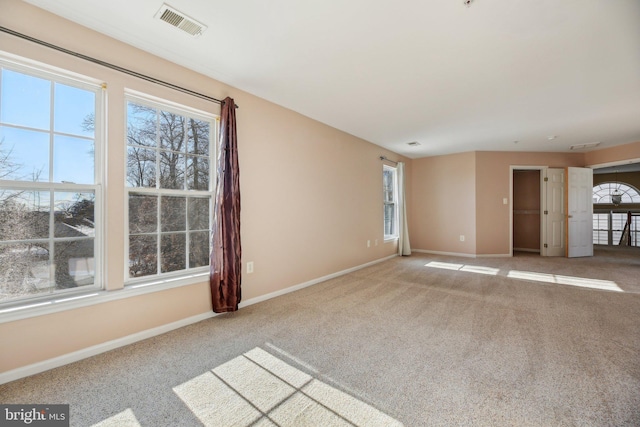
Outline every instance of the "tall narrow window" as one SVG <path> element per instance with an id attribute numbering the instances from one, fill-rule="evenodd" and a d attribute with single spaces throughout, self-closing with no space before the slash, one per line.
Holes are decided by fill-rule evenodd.
<path id="1" fill-rule="evenodd" d="M 18 303 L 24 299 L 58 297 L 63 294 L 99 288 L 100 207 L 99 166 L 101 116 L 100 112 L 102 89 L 98 84 L 42 69 L 24 68 L 17 63 L 0 61 L 0 303 Z"/>
<path id="2" fill-rule="evenodd" d="M 128 197 L 128 256 L 129 278 L 183 273 L 189 271 L 205 270 L 209 263 L 211 195 L 210 191 L 215 130 L 215 119 L 212 115 L 147 99 L 129 96 L 127 104 L 127 163 L 126 180 Z"/>
<path id="3" fill-rule="evenodd" d="M 397 169 L 383 164 L 383 192 L 384 214 L 384 239 L 393 239 L 398 237 L 398 198 L 397 175 Z"/>

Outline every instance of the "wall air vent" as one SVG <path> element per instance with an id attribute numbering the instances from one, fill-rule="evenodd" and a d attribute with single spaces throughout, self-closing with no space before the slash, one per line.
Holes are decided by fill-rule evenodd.
<path id="1" fill-rule="evenodd" d="M 156 18 L 168 23 L 173 26 L 182 30 L 193 36 L 199 36 L 208 28 L 204 25 L 182 13 L 165 4 L 164 3 L 155 16 Z"/>

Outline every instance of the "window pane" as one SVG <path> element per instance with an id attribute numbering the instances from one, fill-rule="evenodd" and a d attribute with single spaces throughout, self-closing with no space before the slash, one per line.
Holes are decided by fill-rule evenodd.
<path id="1" fill-rule="evenodd" d="M 395 235 L 395 205 L 391 204 L 385 204 L 384 209 L 384 235 Z"/>
<path id="2" fill-rule="evenodd" d="M 155 274 L 177 271 L 208 265 L 210 198 L 210 156 L 211 121 L 194 119 L 188 116 L 160 109 L 149 108 L 129 102 L 128 111 L 128 150 L 127 185 L 153 188 L 157 198 L 159 218 L 149 218 L 147 225 L 137 219 L 150 209 L 143 207 L 146 199 L 129 198 L 129 235 L 152 233 L 156 236 L 159 269 Z"/>
<path id="3" fill-rule="evenodd" d="M 157 147 L 157 110 L 153 108 L 129 102 L 127 106 L 127 141 L 129 145 L 137 145 L 151 147 Z"/>
<path id="4" fill-rule="evenodd" d="M 177 197 L 163 196 L 161 199 L 161 229 L 163 232 L 174 231 L 182 231 L 186 230 L 186 197 Z"/>
<path id="5" fill-rule="evenodd" d="M 185 161 L 185 155 L 167 151 L 160 151 L 160 184 L 161 188 L 170 189 L 184 189 L 185 177 L 185 170 L 186 166 Z"/>
<path id="6" fill-rule="evenodd" d="M 189 198 L 189 230 L 209 230 L 209 198 Z"/>
<path id="7" fill-rule="evenodd" d="M 0 92 L 0 122 L 40 129 L 49 130 L 51 118 L 50 111 L 51 83 L 47 80 L 4 69 L 2 72 L 2 86 Z"/>
<path id="8" fill-rule="evenodd" d="M 210 123 L 190 118 L 188 120 L 188 153 L 200 155 L 209 156 L 209 143 Z"/>
<path id="9" fill-rule="evenodd" d="M 93 137 L 94 133 L 95 105 L 95 93 L 82 89 L 58 83 L 56 83 L 54 90 L 54 131 L 59 132 Z"/>
<path id="10" fill-rule="evenodd" d="M 157 274 L 157 235 L 139 235 L 137 236 L 131 236 L 129 240 L 129 277 L 138 277 Z"/>
<path id="11" fill-rule="evenodd" d="M 153 232 L 157 231 L 157 210 L 158 196 L 146 195 L 131 193 L 129 195 L 129 232 L 132 234 Z"/>
<path id="12" fill-rule="evenodd" d="M 47 293 L 51 291 L 51 283 L 49 279 L 49 259 L 48 244 L 22 244 L 0 245 L 0 302 Z"/>
<path id="13" fill-rule="evenodd" d="M 187 161 L 187 189 L 192 190 L 202 190 L 207 191 L 209 188 L 209 162 L 207 157 L 188 156 Z"/>
<path id="14" fill-rule="evenodd" d="M 209 232 L 190 232 L 189 253 L 189 267 L 192 268 L 210 265 L 209 264 Z"/>
<path id="15" fill-rule="evenodd" d="M 160 138 L 160 146 L 163 150 L 167 150 L 181 152 L 185 152 L 185 117 L 172 113 L 164 111 L 160 111 L 159 114 Z"/>
<path id="16" fill-rule="evenodd" d="M 83 239 L 83 240 L 67 242 L 56 242 L 54 245 L 54 253 L 55 275 L 56 289 L 63 289 L 79 287 L 93 284 L 95 275 L 94 256 L 94 239 Z"/>
<path id="17" fill-rule="evenodd" d="M 0 241 L 49 238 L 50 200 L 50 192 L 42 191 L 6 190 L 0 188 Z"/>
<path id="18" fill-rule="evenodd" d="M 173 233 L 171 234 L 163 234 L 161 237 L 161 272 L 163 273 L 186 269 L 186 235 L 183 233 Z"/>
<path id="19" fill-rule="evenodd" d="M 54 197 L 54 204 L 55 208 L 54 219 L 55 223 L 54 230 L 54 237 L 95 237 L 95 219 L 94 214 L 95 196 L 93 192 L 80 192 L 76 193 L 66 192 L 55 192 Z"/>
<path id="20" fill-rule="evenodd" d="M 131 187 L 141 187 L 154 188 L 156 185 L 156 151 L 154 150 L 135 147 L 128 147 L 127 154 L 127 185 Z"/>
<path id="21" fill-rule="evenodd" d="M 94 145 L 93 140 L 88 140 L 79 138 L 64 136 L 55 136 L 54 142 L 53 165 L 53 182 L 67 182 L 79 184 L 93 184 L 95 180 L 94 176 Z"/>
<path id="22" fill-rule="evenodd" d="M 42 132 L 23 130 L 0 126 L 0 179 L 30 181 L 49 181 L 49 138 L 48 134 Z"/>

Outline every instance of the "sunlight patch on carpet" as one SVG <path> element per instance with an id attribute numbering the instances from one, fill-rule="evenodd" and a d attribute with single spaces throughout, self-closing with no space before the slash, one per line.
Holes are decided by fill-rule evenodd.
<path id="1" fill-rule="evenodd" d="M 560 275 L 545 273 L 511 270 L 505 275 L 509 278 L 523 280 L 566 285 L 620 292 L 625 292 L 613 281 Z M 489 275 L 499 275 L 500 270 L 495 268 L 443 262 L 432 261 L 424 265 L 425 267 L 474 273 Z"/>
<path id="2" fill-rule="evenodd" d="M 443 262 L 437 262 L 433 261 L 425 265 L 426 267 L 461 271 L 489 275 L 498 275 L 500 270 L 495 268 L 488 267 L 449 263 Z"/>
<path id="3" fill-rule="evenodd" d="M 551 283 L 590 288 L 597 289 L 620 292 L 623 292 L 616 282 L 607 280 L 593 279 L 542 273 L 512 270 L 508 273 L 507 277 L 524 280 L 529 280 L 547 283 Z"/>
<path id="4" fill-rule="evenodd" d="M 302 425 L 343 426 L 360 426 L 369 425 L 402 426 L 399 422 L 373 407 L 350 395 L 318 380 L 259 348 L 254 349 L 176 387 L 173 390 L 205 426 L 298 426 Z"/>
<path id="5" fill-rule="evenodd" d="M 93 425 L 92 427 L 141 427 L 141 426 L 134 414 L 130 408 L 111 417 Z"/>

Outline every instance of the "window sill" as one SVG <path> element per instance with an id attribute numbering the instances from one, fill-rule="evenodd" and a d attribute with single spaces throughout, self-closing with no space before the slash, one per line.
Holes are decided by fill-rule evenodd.
<path id="1" fill-rule="evenodd" d="M 168 279 L 163 279 L 150 282 L 143 282 L 130 284 L 120 289 L 108 291 L 102 290 L 89 291 L 86 293 L 40 301 L 36 301 L 6 308 L 0 308 L 0 324 L 46 315 L 63 311 L 71 310 L 108 302 L 152 293 L 195 284 L 208 280 L 208 272 L 202 272 Z"/>
<path id="2" fill-rule="evenodd" d="M 397 236 L 385 236 L 384 239 L 384 243 L 387 243 L 394 242 L 398 241 L 399 237 Z"/>

